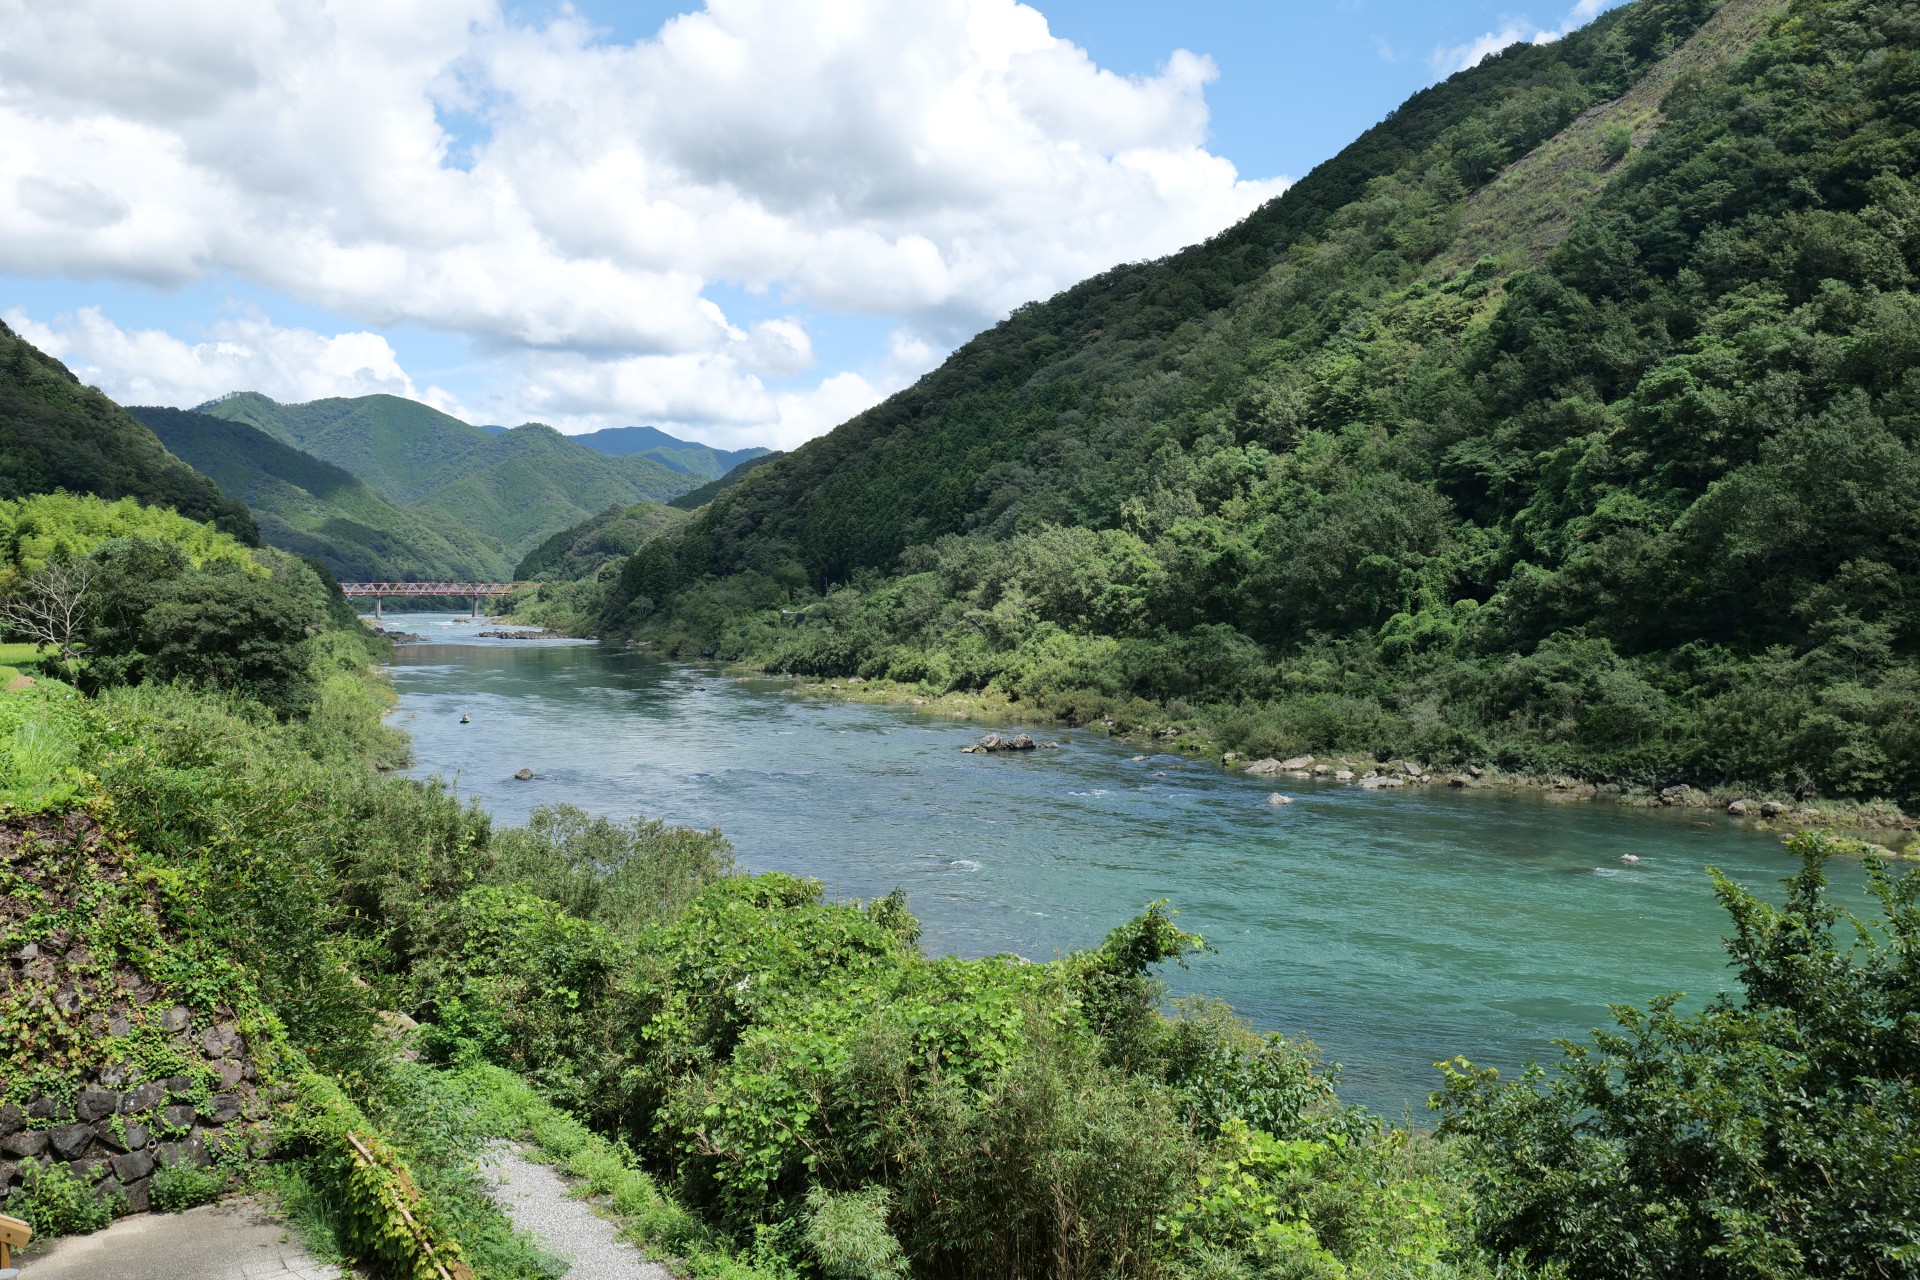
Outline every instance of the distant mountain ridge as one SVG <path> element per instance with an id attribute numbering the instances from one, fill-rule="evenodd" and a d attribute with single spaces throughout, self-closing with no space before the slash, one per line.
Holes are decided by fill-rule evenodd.
<path id="1" fill-rule="evenodd" d="M 340 580 L 494 579 L 502 576 L 510 565 L 502 544 L 443 515 L 401 508 L 345 469 L 296 449 L 248 423 L 180 409 L 136 406 L 128 411 L 148 426 L 173 453 L 218 483 L 224 493 L 244 500 L 252 510 L 265 543 L 321 562 Z"/>
<path id="2" fill-rule="evenodd" d="M 629 426 L 603 429 L 570 437 L 574 441 L 609 456 L 647 456 L 673 470 L 696 476 L 704 480 L 719 479 L 744 462 L 772 451 L 761 446 L 727 451 L 701 443 L 683 440 L 651 426 Z"/>
<path id="3" fill-rule="evenodd" d="M 499 545 L 501 566 L 509 565 L 553 534 L 616 506 L 665 501 L 696 486 L 702 478 L 644 456 L 608 456 L 538 423 L 501 431 L 477 427 L 418 402 L 388 395 L 328 399 L 287 405 L 248 391 L 201 405 L 196 412 L 253 426 L 277 440 L 352 473 L 392 503 L 424 517 L 437 528 L 448 518 Z"/>

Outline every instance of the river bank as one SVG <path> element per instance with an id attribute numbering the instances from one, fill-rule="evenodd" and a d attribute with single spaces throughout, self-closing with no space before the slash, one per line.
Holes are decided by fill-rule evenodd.
<path id="1" fill-rule="evenodd" d="M 1102 731 L 1115 741 L 1210 760 L 1225 770 L 1288 778 L 1320 777 L 1355 786 L 1431 786 L 1497 794 L 1527 792 L 1552 801 L 1612 804 L 1638 809 L 1679 809 L 1724 815 L 1755 832 L 1789 834 L 1797 830 L 1829 828 L 1862 838 L 1883 856 L 1920 860 L 1920 822 L 1889 801 L 1812 800 L 1758 787 L 1677 785 L 1661 788 L 1476 766 L 1424 766 L 1397 758 L 1382 759 L 1356 752 L 1303 753 L 1299 768 L 1284 768 L 1288 761 L 1248 759 L 1224 749 L 1204 722 L 1126 724 L 1108 717 L 1083 727 Z M 1073 723 L 1038 707 L 1014 701 L 998 691 L 928 694 L 915 686 L 881 679 L 781 677 L 741 665 L 733 669 L 765 679 L 790 681 L 792 695 L 910 708 L 947 719 L 998 725 L 1017 723 L 1046 727 Z"/>
<path id="2" fill-rule="evenodd" d="M 1347 1067 L 1342 1091 L 1386 1114 L 1423 1113 L 1437 1060 L 1458 1052 L 1507 1070 L 1554 1053 L 1552 1042 L 1606 1022 L 1608 1005 L 1682 991 L 1707 999 L 1730 982 L 1708 865 L 1772 898 L 1795 864 L 1777 836 L 1702 809 L 1573 803 L 1549 791 L 1410 786 L 1373 792 L 1326 776 L 1280 781 L 1222 769 L 1220 757 L 1181 749 L 1180 739 L 1126 739 L 1099 726 L 1046 728 L 1058 751 L 966 755 L 986 731 L 1023 715 L 1009 702 L 867 698 L 876 692 L 661 660 L 642 650 L 580 642 L 482 639 L 471 624 L 426 616 L 395 621 L 431 640 L 398 649 L 392 670 L 419 777 L 441 776 L 508 825 L 552 804 L 725 832 L 743 866 L 818 878 L 833 897 L 869 899 L 904 890 L 929 954 L 1049 956 L 1097 944 L 1110 928 L 1164 897 L 1217 949 L 1168 974 L 1175 994 L 1224 998 L 1262 1029 L 1309 1037 Z M 1835 868 L 1850 898 L 1864 879 L 1858 867 Z M 1294 804 L 1267 803 L 1278 787 Z"/>

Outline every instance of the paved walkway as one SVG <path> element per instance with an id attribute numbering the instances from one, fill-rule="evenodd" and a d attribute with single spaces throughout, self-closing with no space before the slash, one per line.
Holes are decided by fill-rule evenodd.
<path id="1" fill-rule="evenodd" d="M 174 1214 L 143 1214 L 120 1219 L 104 1230 L 89 1235 L 53 1240 L 46 1248 L 15 1259 L 23 1280 L 340 1280 L 340 1269 L 317 1262 L 295 1241 L 287 1227 L 254 1201 L 239 1199 Z"/>
<path id="2" fill-rule="evenodd" d="M 568 1185 L 551 1167 L 527 1160 L 513 1144 L 497 1143 L 488 1149 L 482 1164 L 493 1199 L 516 1227 L 531 1232 L 546 1251 L 571 1262 L 570 1276 L 582 1280 L 673 1280 L 672 1273 L 658 1264 L 645 1261 L 636 1248 L 619 1237 L 612 1224 L 597 1216 L 585 1202 L 570 1195 Z"/>

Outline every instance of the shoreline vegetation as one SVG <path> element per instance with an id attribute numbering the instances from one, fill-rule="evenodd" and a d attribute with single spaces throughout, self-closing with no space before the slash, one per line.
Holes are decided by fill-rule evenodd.
<path id="1" fill-rule="evenodd" d="M 899 707 L 950 720 L 990 725 L 1063 726 L 1096 729 L 1115 741 L 1210 761 L 1225 770 L 1269 778 L 1321 778 L 1363 788 L 1377 777 L 1392 779 L 1384 787 L 1445 787 L 1472 792 L 1531 792 L 1557 801 L 1610 803 L 1634 808 L 1698 810 L 1735 821 L 1752 830 L 1788 834 L 1803 830 L 1832 830 L 1852 836 L 1880 856 L 1920 859 L 1920 822 L 1889 801 L 1807 801 L 1789 794 L 1748 787 L 1637 786 L 1468 765 L 1429 768 L 1397 758 L 1380 759 L 1361 752 L 1300 753 L 1298 768 L 1271 757 L 1256 760 L 1224 748 L 1204 721 L 1180 720 L 1155 707 L 1143 722 L 1122 722 L 1105 715 L 1087 723 L 1018 702 L 999 690 L 930 692 L 922 685 L 879 678 L 784 675 L 747 662 L 727 664 L 733 674 L 766 682 L 792 695 Z M 1892 845 L 1865 838 L 1870 834 L 1886 840 L 1890 831 L 1900 833 Z M 642 652 L 652 647 L 644 641 L 629 646 Z"/>
<path id="2" fill-rule="evenodd" d="M 491 1139 L 528 1135 L 614 1210 L 628 1236 L 700 1280 L 1580 1280 L 1912 1275 L 1920 1172 L 1905 1027 L 1920 939 L 1920 872 L 1897 880 L 1872 857 L 1860 921 L 1830 898 L 1823 866 L 1859 847 L 1820 833 L 1793 838 L 1803 868 L 1778 907 L 1720 879 L 1740 991 L 1682 1015 L 1671 1000 L 1616 1011 L 1617 1027 L 1513 1079 L 1456 1059 L 1438 1073 L 1433 1130 L 1417 1132 L 1347 1104 L 1311 1042 L 1253 1030 L 1220 1001 L 1170 1001 L 1157 971 L 1207 947 L 1159 901 L 1086 950 L 1043 962 L 927 956 L 904 895 L 835 902 L 811 879 L 739 872 L 724 835 L 550 807 L 509 828 L 441 786 L 380 772 L 406 753 L 379 664 L 390 653 L 311 567 L 137 506 L 60 497 L 10 509 L 15 591 L 143 567 L 67 648 L 78 686 L 48 675 L 0 696 L 0 946 L 12 966 L 0 1002 L 0 1125 L 10 1154 L 4 1207 L 47 1236 L 94 1229 L 132 1207 L 183 1208 L 239 1187 L 273 1192 L 317 1255 L 416 1276 L 436 1257 L 485 1280 L 553 1280 L 559 1271 L 487 1198 L 477 1162 Z"/>

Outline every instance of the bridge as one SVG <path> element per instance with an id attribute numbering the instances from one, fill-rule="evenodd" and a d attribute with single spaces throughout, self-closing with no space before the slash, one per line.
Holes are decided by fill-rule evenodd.
<path id="1" fill-rule="evenodd" d="M 502 583 L 441 581 L 437 582 L 353 582 L 340 584 L 343 592 L 350 599 L 373 599 L 375 619 L 383 617 L 383 600 L 388 597 L 466 597 L 472 600 L 472 617 L 480 617 L 480 602 L 483 598 L 508 596 L 520 590 L 536 588 L 541 584 L 532 582 L 516 582 Z"/>

